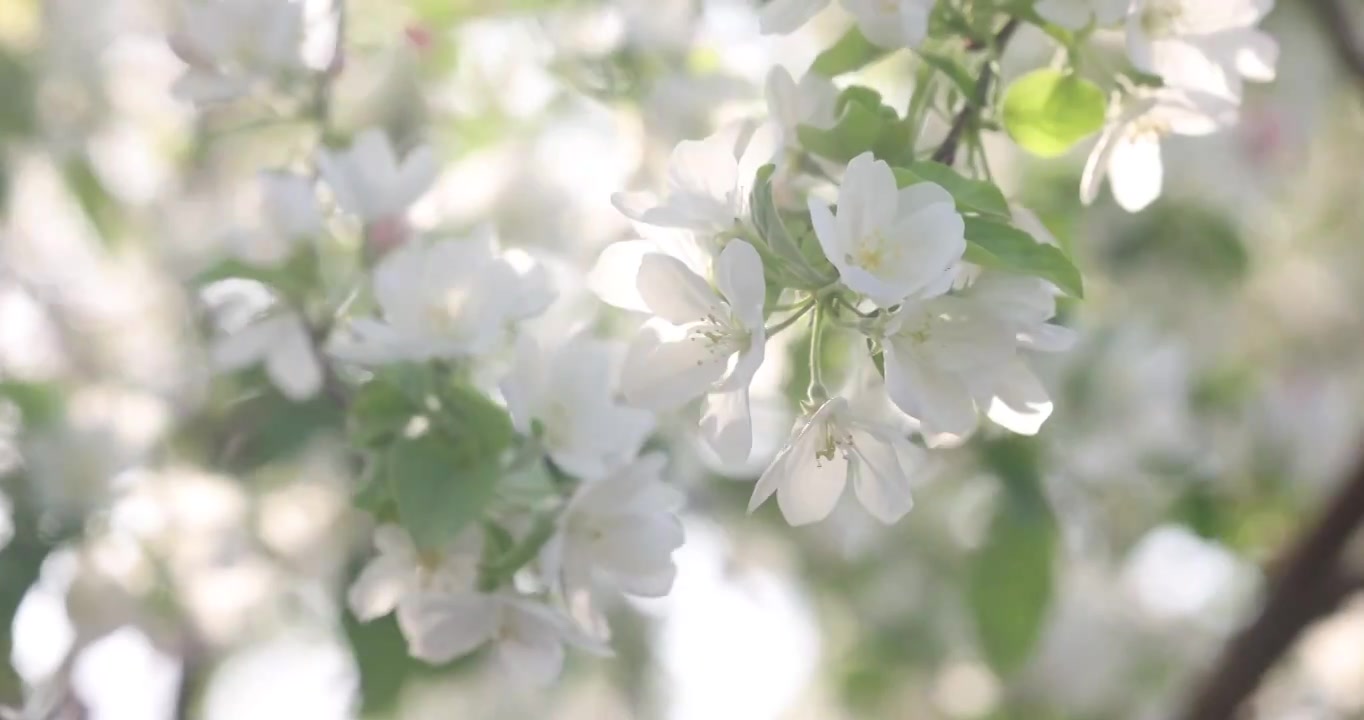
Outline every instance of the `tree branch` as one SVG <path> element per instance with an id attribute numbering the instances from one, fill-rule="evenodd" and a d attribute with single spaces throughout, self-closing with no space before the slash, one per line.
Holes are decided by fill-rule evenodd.
<path id="1" fill-rule="evenodd" d="M 1319 19 L 1339 59 L 1351 74 L 1357 83 L 1364 85 L 1364 43 L 1356 32 L 1357 24 L 1356 19 L 1345 7 L 1343 0 L 1311 0 L 1310 6 Z"/>
<path id="2" fill-rule="evenodd" d="M 981 111 L 988 102 L 992 84 L 995 78 L 994 64 L 1020 24 L 1018 18 L 1011 18 L 994 37 L 991 44 L 994 57 L 987 59 L 975 85 L 973 95 L 956 115 L 947 135 L 932 156 L 932 160 L 949 166 L 953 164 L 963 135 L 968 127 L 975 125 Z"/>
<path id="3" fill-rule="evenodd" d="M 1362 457 L 1339 491 L 1275 567 L 1266 599 L 1258 616 L 1226 646 L 1214 667 L 1179 718 L 1183 720 L 1224 720 L 1234 717 L 1239 707 L 1253 694 L 1268 671 L 1290 648 L 1303 631 L 1316 620 L 1330 613 L 1346 598 L 1360 589 L 1360 577 L 1343 574 L 1340 567 L 1343 551 L 1360 526 L 1364 524 L 1364 459 Z"/>

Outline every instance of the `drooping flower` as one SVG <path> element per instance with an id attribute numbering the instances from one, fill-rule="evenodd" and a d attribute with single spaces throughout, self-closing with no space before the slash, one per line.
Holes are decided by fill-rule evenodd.
<path id="1" fill-rule="evenodd" d="M 491 643 L 496 661 L 508 676 L 531 685 L 543 686 L 552 682 L 562 671 L 565 644 L 599 654 L 609 654 L 607 649 L 578 629 L 563 613 L 532 599 L 507 593 L 488 594 L 471 591 L 454 593 L 434 592 L 420 594 L 399 606 L 397 615 L 400 629 L 407 641 L 410 654 L 426 662 L 441 664 L 470 653 Z"/>
<path id="2" fill-rule="evenodd" d="M 317 161 L 320 172 L 342 209 L 358 217 L 364 222 L 367 241 L 380 255 L 401 245 L 408 239 L 407 210 L 434 184 L 439 168 L 436 152 L 429 146 L 424 145 L 413 148 L 400 162 L 387 136 L 381 129 L 369 129 L 359 134 L 348 149 L 339 151 L 327 150 L 319 152 Z"/>
<path id="3" fill-rule="evenodd" d="M 1274 78 L 1279 48 L 1272 37 L 1254 27 L 1273 6 L 1273 0 L 1133 0 L 1127 23 L 1127 48 L 1130 59 L 1138 69 L 1162 77 L 1166 86 L 1204 92 L 1231 100 L 1239 100 L 1242 93 L 1242 78 L 1265 83 Z"/>
<path id="4" fill-rule="evenodd" d="M 228 101 L 249 93 L 258 85 L 302 68 L 303 3 L 284 0 L 209 0 L 185 4 L 179 29 L 168 38 L 172 50 L 188 67 L 171 88 L 174 96 L 199 104 L 207 104 Z"/>
<path id="5" fill-rule="evenodd" d="M 1050 22 L 1071 30 L 1081 30 L 1092 23 L 1098 27 L 1112 26 L 1122 20 L 1130 7 L 1130 0 L 1042 0 L 1036 4 L 1037 13 Z"/>
<path id="6" fill-rule="evenodd" d="M 616 402 L 611 348 L 605 343 L 582 336 L 571 338 L 560 346 L 547 351 L 532 337 L 523 334 L 518 340 L 513 368 L 500 387 L 517 431 L 528 434 L 538 430 L 541 443 L 555 464 L 577 477 L 592 479 L 600 478 L 632 460 L 655 424 L 650 412 Z"/>
<path id="7" fill-rule="evenodd" d="M 553 298 L 552 290 L 542 285 L 543 275 L 519 272 L 498 251 L 492 235 L 481 234 L 474 237 L 405 245 L 384 257 L 373 273 L 373 291 L 383 318 L 356 318 L 334 335 L 329 350 L 340 359 L 365 364 L 378 364 L 398 361 L 466 357 L 487 352 L 505 337 L 507 328 L 516 321 L 541 313 Z"/>
<path id="8" fill-rule="evenodd" d="M 884 48 L 893 49 L 918 47 L 927 36 L 929 16 L 936 0 L 843 0 L 844 8 L 855 17 L 858 27 L 864 36 L 873 43 Z"/>
<path id="9" fill-rule="evenodd" d="M 279 171 L 266 171 L 259 174 L 260 222 L 257 228 L 235 234 L 232 239 L 233 249 L 242 260 L 259 265 L 274 266 L 289 258 L 300 242 L 318 235 L 322 229 L 322 220 L 312 180 L 299 174 Z"/>
<path id="10" fill-rule="evenodd" d="M 820 521 L 830 514 L 850 479 L 858 500 L 873 517 L 886 524 L 894 523 L 906 514 L 913 506 L 909 476 L 922 460 L 924 454 L 892 429 L 861 420 L 849 411 L 848 400 L 835 396 L 799 422 L 788 443 L 759 479 L 749 504 L 751 513 L 775 493 L 783 516 L 793 526 Z"/>
<path id="11" fill-rule="evenodd" d="M 731 125 L 702 140 L 681 142 L 674 149 L 669 159 L 667 195 L 660 200 L 651 193 L 617 193 L 612 199 L 617 208 L 629 218 L 650 224 L 694 230 L 706 240 L 734 229 L 749 216 L 749 197 L 757 170 L 772 160 L 778 147 L 778 130 L 772 123 L 764 123 L 748 134 L 740 123 Z"/>
<path id="12" fill-rule="evenodd" d="M 905 304 L 890 318 L 882 341 L 887 394 L 899 409 L 917 421 L 929 447 L 960 444 L 975 431 L 980 409 L 994 422 L 1019 434 L 1035 434 L 1053 409 L 1047 392 L 1017 353 L 1019 324 L 1011 311 L 994 308 L 986 294 L 979 297 L 949 296 Z"/>
<path id="13" fill-rule="evenodd" d="M 812 222 L 824 254 L 838 271 L 843 284 L 885 308 L 922 292 L 945 292 L 944 276 L 953 271 L 965 251 L 964 222 L 947 190 L 928 181 L 899 189 L 890 166 L 866 152 L 850 161 L 839 191 L 837 214 L 814 196 L 808 201 Z"/>
<path id="14" fill-rule="evenodd" d="M 682 505 L 682 494 L 661 479 L 665 461 L 661 454 L 651 452 L 602 479 L 583 483 L 565 509 L 560 521 L 559 531 L 541 553 L 547 575 L 560 581 L 566 594 L 597 589 L 608 589 L 645 597 L 662 597 L 669 592 L 676 574 L 671 555 L 683 542 L 682 526 L 675 513 Z"/>
<path id="15" fill-rule="evenodd" d="M 232 372 L 259 364 L 263 366 L 271 382 L 286 398 L 298 402 L 309 399 L 321 390 L 323 383 L 322 361 L 316 355 L 308 329 L 300 317 L 293 312 L 279 311 L 274 314 L 255 321 L 233 332 L 224 334 L 215 340 L 211 348 L 213 364 L 219 371 Z"/>
<path id="16" fill-rule="evenodd" d="M 476 581 L 481 543 L 478 533 L 465 533 L 440 552 L 422 554 L 415 546 L 408 532 L 397 525 L 385 524 L 375 528 L 373 540 L 377 552 L 353 582 L 347 594 L 348 607 L 358 620 L 366 622 L 388 614 L 424 592 L 458 592 L 471 589 Z"/>
<path id="17" fill-rule="evenodd" d="M 1161 138 L 1170 134 L 1196 136 L 1209 134 L 1235 123 L 1237 108 L 1233 102 L 1207 93 L 1171 88 L 1159 88 L 1140 92 L 1122 106 L 1115 106 L 1113 115 L 1090 154 L 1081 181 L 1081 198 L 1087 205 L 1097 197 L 1099 185 L 1107 178 L 1115 199 L 1121 207 L 1132 213 L 1143 209 L 1159 196 L 1163 183 L 1163 165 L 1160 148 Z"/>
<path id="18" fill-rule="evenodd" d="M 638 246 L 604 253 L 598 267 L 635 265 L 634 279 L 640 303 L 622 303 L 627 309 L 644 310 L 654 315 L 631 343 L 622 372 L 622 391 L 629 402 L 658 412 L 674 408 L 705 394 L 701 423 L 702 437 L 727 462 L 743 462 L 752 448 L 752 430 L 748 387 L 763 359 L 766 339 L 763 308 L 766 291 L 762 262 L 756 250 L 744 240 L 732 240 L 713 263 L 714 287 L 695 267 L 672 255 Z M 623 300 L 622 296 L 602 296 L 608 302 Z"/>
<path id="19" fill-rule="evenodd" d="M 770 115 L 780 132 L 781 145 L 788 150 L 799 150 L 801 146 L 797 132 L 798 125 L 807 125 L 819 128 L 830 128 L 835 122 L 835 111 L 838 89 L 828 78 L 809 71 L 797 82 L 783 66 L 774 66 L 768 75 L 765 84 L 765 97 Z"/>
<path id="20" fill-rule="evenodd" d="M 758 11 L 760 29 L 763 34 L 786 34 L 795 31 L 828 6 L 830 0 L 769 0 Z"/>

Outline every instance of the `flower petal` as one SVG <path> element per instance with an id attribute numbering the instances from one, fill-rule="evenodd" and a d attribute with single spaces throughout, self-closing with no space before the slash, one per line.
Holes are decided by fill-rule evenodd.
<path id="1" fill-rule="evenodd" d="M 492 596 L 476 593 L 424 593 L 406 598 L 396 609 L 399 627 L 408 642 L 409 654 L 428 663 L 441 664 L 467 654 L 491 640 L 499 629 L 499 602 Z"/>
<path id="2" fill-rule="evenodd" d="M 753 435 L 748 387 L 744 386 L 727 392 L 715 392 L 707 395 L 703 403 L 700 424 L 702 437 L 715 453 L 726 463 L 739 464 L 747 460 L 752 449 Z"/>
<path id="3" fill-rule="evenodd" d="M 912 509 L 913 501 L 908 473 L 914 469 L 901 466 L 904 459 L 921 457 L 922 452 L 903 438 L 887 433 L 883 434 L 868 428 L 855 428 L 851 430 L 854 458 L 852 466 L 853 485 L 856 496 L 865 509 L 875 518 L 885 524 L 894 524 Z"/>
<path id="4" fill-rule="evenodd" d="M 1136 212 L 1146 207 L 1160 195 L 1163 183 L 1163 168 L 1159 138 L 1145 134 L 1124 138 L 1114 145 L 1109 162 L 1109 182 L 1115 199 L 1120 206 L 1130 212 Z"/>
<path id="5" fill-rule="evenodd" d="M 681 325 L 723 315 L 723 304 L 720 298 L 705 281 L 677 258 L 656 253 L 649 253 L 641 258 L 636 283 L 637 290 L 647 306 L 658 316 L 675 324 Z"/>

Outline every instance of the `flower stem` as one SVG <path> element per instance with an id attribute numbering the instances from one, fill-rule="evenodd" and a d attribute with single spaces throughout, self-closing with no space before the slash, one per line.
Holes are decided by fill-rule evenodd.
<path id="1" fill-rule="evenodd" d="M 770 326 L 764 328 L 766 337 L 771 337 L 781 332 L 791 325 L 810 310 L 816 306 L 817 302 L 815 299 L 810 299 L 798 307 L 795 312 L 784 319 Z"/>
<path id="2" fill-rule="evenodd" d="M 501 556 L 481 565 L 478 583 L 481 590 L 492 591 L 508 580 L 519 570 L 535 558 L 557 529 L 559 514 L 556 509 L 542 511 L 536 516 L 530 529 L 524 538 Z"/>
<path id="3" fill-rule="evenodd" d="M 822 340 L 824 320 L 824 303 L 820 302 L 815 305 L 810 324 L 810 352 L 809 356 L 810 374 L 810 381 L 807 393 L 808 400 L 813 405 L 821 405 L 828 396 L 822 381 Z"/>

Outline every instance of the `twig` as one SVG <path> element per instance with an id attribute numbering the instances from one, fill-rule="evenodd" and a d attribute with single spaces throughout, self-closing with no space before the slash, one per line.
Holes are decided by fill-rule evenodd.
<path id="1" fill-rule="evenodd" d="M 1329 613 L 1344 599 L 1360 588 L 1360 578 L 1343 574 L 1340 565 L 1344 549 L 1364 521 L 1364 461 L 1363 457 L 1341 489 L 1328 503 L 1318 518 L 1302 535 L 1276 566 L 1264 605 L 1255 620 L 1228 643 L 1212 670 L 1179 718 L 1183 720 L 1224 720 L 1234 717 L 1238 709 L 1254 692 L 1267 672 L 1311 623 Z"/>
<path id="2" fill-rule="evenodd" d="M 994 65 L 1020 23 L 1017 18 L 1011 18 L 994 37 L 991 44 L 995 56 L 987 59 L 976 82 L 972 96 L 954 118 L 947 135 L 932 156 L 932 160 L 948 165 L 953 165 L 963 135 L 968 127 L 975 124 L 981 111 L 988 102 L 991 86 L 995 78 Z"/>
<path id="3" fill-rule="evenodd" d="M 1345 9 L 1345 3 L 1340 0 L 1311 0 L 1310 5 L 1321 22 L 1325 31 L 1339 58 L 1357 82 L 1364 86 L 1364 43 L 1356 32 L 1358 25 L 1351 13 Z"/>

